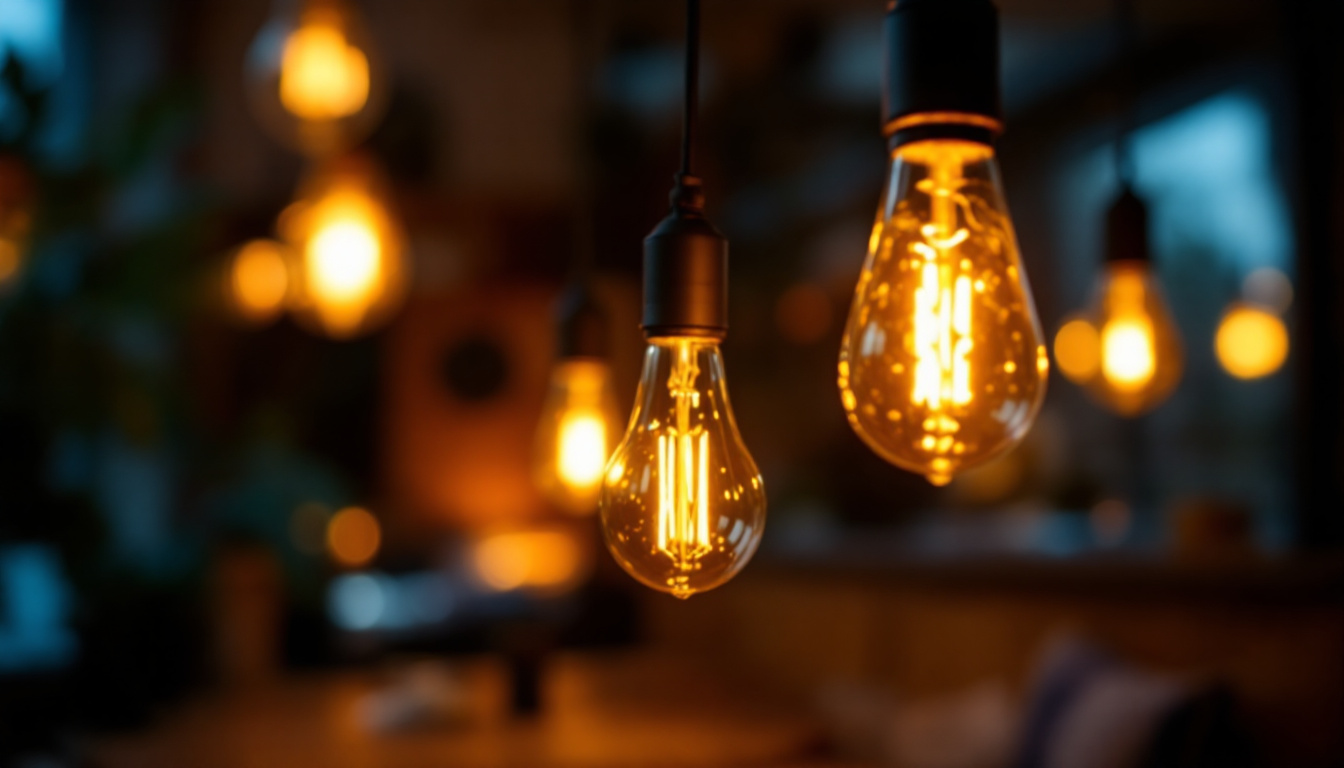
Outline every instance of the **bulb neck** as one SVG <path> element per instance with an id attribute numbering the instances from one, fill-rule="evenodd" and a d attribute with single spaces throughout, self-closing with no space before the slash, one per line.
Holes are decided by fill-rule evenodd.
<path id="1" fill-rule="evenodd" d="M 933 138 L 952 138 L 990 143 L 1002 129 L 1002 112 L 999 79 L 999 13 L 990 0 L 892 0 L 884 19 L 885 59 L 883 94 L 884 134 L 897 146 L 910 141 Z"/>
<path id="2" fill-rule="evenodd" d="M 1105 259 L 1106 263 L 1131 262 L 1145 265 L 1152 262 L 1148 234 L 1148 213 L 1146 204 L 1126 185 L 1107 212 Z"/>
<path id="3" fill-rule="evenodd" d="M 648 339 L 673 336 L 723 339 L 727 332 L 727 274 L 728 242 L 703 214 L 703 196 L 699 178 L 678 174 L 671 196 L 672 210 L 644 240 L 643 287 L 644 297 L 642 328 Z"/>

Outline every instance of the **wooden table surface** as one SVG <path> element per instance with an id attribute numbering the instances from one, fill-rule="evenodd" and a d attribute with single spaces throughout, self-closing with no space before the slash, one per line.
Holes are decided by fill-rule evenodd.
<path id="1" fill-rule="evenodd" d="M 401 730 L 379 733 L 367 725 L 368 698 L 387 688 L 387 672 L 349 671 L 291 676 L 243 690 L 207 694 L 172 711 L 147 731 L 103 740 L 93 747 L 96 764 L 110 768 L 301 768 L 393 768 L 436 765 L 457 768 L 528 767 L 603 768 L 621 766 L 805 766 L 840 765 L 823 759 L 821 728 L 804 708 L 735 686 L 689 660 L 627 652 L 558 655 L 547 665 L 544 713 L 531 718 L 511 717 L 507 705 L 508 677 L 504 665 L 495 659 L 471 659 L 453 665 L 462 702 L 455 716 Z"/>

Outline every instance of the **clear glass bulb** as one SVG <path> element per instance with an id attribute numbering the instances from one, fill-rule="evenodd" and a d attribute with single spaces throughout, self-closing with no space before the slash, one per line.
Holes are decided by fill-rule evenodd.
<path id="1" fill-rule="evenodd" d="M 246 67 L 250 98 L 259 122 L 274 138 L 314 157 L 349 149 L 368 135 L 384 110 L 386 88 L 381 81 L 381 71 L 362 22 L 352 6 L 342 0 L 281 0 L 274 15 L 258 34 L 250 50 Z"/>
<path id="2" fill-rule="evenodd" d="M 1100 363 L 1096 372 L 1085 384 L 1089 392 L 1107 407 L 1124 416 L 1134 416 L 1150 410 L 1165 400 L 1180 381 L 1183 365 L 1183 354 L 1179 333 L 1172 319 L 1160 286 L 1147 262 L 1127 259 L 1111 261 L 1106 264 L 1091 312 L 1091 322 L 1096 329 Z"/>
<path id="3" fill-rule="evenodd" d="M 571 358 L 560 361 L 552 371 L 549 389 L 536 435 L 534 458 L 534 473 L 537 486 L 548 499 L 565 511 L 577 515 L 587 515 L 596 509 L 605 466 L 618 437 L 617 428 L 619 422 L 612 387 L 612 377 L 609 364 L 597 358 Z"/>
<path id="4" fill-rule="evenodd" d="M 297 200 L 282 213 L 279 226 L 282 237 L 291 245 L 297 264 L 291 270 L 291 306 L 301 323 L 332 338 L 344 339 L 364 334 L 385 322 L 401 304 L 409 279 L 409 265 L 404 252 L 404 234 L 390 207 L 381 174 L 369 158 L 353 155 L 324 163 L 301 185 Z"/>
<path id="5" fill-rule="evenodd" d="M 703 338 L 670 337 L 650 339 L 634 410 L 628 429 L 606 468 L 600 503 L 603 535 L 614 558 L 630 575 L 649 587 L 682 598 L 717 587 L 732 578 L 752 558 L 764 530 L 766 506 L 763 481 L 738 432 L 728 399 L 723 364 L 717 341 Z"/>
<path id="6" fill-rule="evenodd" d="M 984 462 L 1012 448 L 1025 436 L 1044 398 L 1049 362 L 1002 192 L 992 147 L 977 142 L 937 139 L 906 143 L 893 152 L 887 189 L 874 227 L 841 347 L 838 384 L 849 421 L 860 437 L 884 459 L 902 468 L 925 475 L 935 485 L 947 484 L 956 472 Z"/>

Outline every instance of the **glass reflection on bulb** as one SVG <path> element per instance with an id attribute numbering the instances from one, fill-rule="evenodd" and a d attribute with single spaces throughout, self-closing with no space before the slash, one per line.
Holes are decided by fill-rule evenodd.
<path id="1" fill-rule="evenodd" d="M 298 200 L 282 214 L 279 227 L 284 238 L 292 245 L 299 265 L 292 271 L 296 284 L 292 293 L 292 304 L 301 322 L 333 338 L 348 338 L 365 333 L 382 323 L 401 303 L 408 278 L 402 232 L 386 201 L 381 178 L 370 160 L 352 155 L 322 166 L 301 188 Z"/>
<path id="2" fill-rule="evenodd" d="M 1016 445 L 1025 436 L 1044 398 L 1049 363 L 1002 193 L 992 147 L 973 141 L 933 139 L 904 144 L 893 151 L 888 186 L 873 231 L 843 340 L 839 365 L 839 385 L 846 414 L 855 431 L 875 452 L 899 467 L 925 475 L 935 486 L 948 483 L 957 471 L 985 462 Z"/>
<path id="3" fill-rule="evenodd" d="M 1100 364 L 1096 373 L 1085 383 L 1089 391 L 1104 404 L 1121 415 L 1134 416 L 1156 407 L 1170 395 L 1181 377 L 1183 358 L 1179 336 L 1159 286 L 1147 261 L 1124 259 L 1107 262 L 1092 314 L 1092 324 L 1097 330 Z"/>
<path id="4" fill-rule="evenodd" d="M 740 437 L 729 404 L 721 355 L 715 339 L 686 337 L 650 338 L 635 407 L 627 432 L 607 466 L 601 494 L 601 513 L 606 542 L 617 562 L 639 582 L 682 599 L 721 585 L 733 577 L 753 555 L 763 532 L 766 502 L 762 477 Z"/>
<path id="5" fill-rule="evenodd" d="M 385 104 L 380 72 L 363 25 L 353 7 L 341 0 L 300 0 L 296 7 L 287 3 L 260 31 L 249 53 L 247 72 L 251 100 L 259 121 L 274 137 L 310 155 L 326 155 L 354 146 L 371 131 Z"/>
<path id="6" fill-rule="evenodd" d="M 618 421 L 612 387 L 610 365 L 597 358 L 572 358 L 559 361 L 552 373 L 550 386 L 537 432 L 534 459 L 534 471 L 537 484 L 542 493 L 563 510 L 578 515 L 591 513 L 596 507 L 605 465 L 616 440 L 615 431 Z"/>

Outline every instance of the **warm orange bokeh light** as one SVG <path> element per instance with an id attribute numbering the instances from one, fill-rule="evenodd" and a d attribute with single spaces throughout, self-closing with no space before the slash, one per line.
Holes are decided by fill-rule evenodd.
<path id="1" fill-rule="evenodd" d="M 300 25 L 285 42 L 282 55 L 279 88 L 280 100 L 285 109 L 300 119 L 312 121 L 332 120 L 347 117 L 359 111 L 368 100 L 370 84 L 368 59 L 364 52 L 349 43 L 343 28 L 343 20 L 336 8 L 320 7 L 306 11 L 300 21 Z"/>
<path id="2" fill-rule="evenodd" d="M 280 229 L 295 249 L 299 264 L 294 272 L 297 281 L 292 302 L 300 318 L 332 338 L 351 338 L 374 328 L 400 303 L 406 279 L 400 229 L 379 192 L 374 167 L 360 158 L 322 170 L 295 203 L 281 216 Z"/>
<path id="3" fill-rule="evenodd" d="M 1262 308 L 1238 303 L 1229 308 L 1219 323 L 1215 338 L 1215 352 L 1221 365 L 1228 374 L 1240 379 L 1255 379 L 1271 375 L 1282 367 L 1289 350 L 1289 337 L 1284 323 L 1278 316 Z"/>
<path id="4" fill-rule="evenodd" d="M 283 311 L 289 285 L 289 279 L 284 246 L 272 240 L 258 239 L 249 242 L 240 248 L 234 256 L 229 276 L 229 287 L 235 308 L 244 319 L 250 322 L 261 323 L 273 319 Z"/>
<path id="5" fill-rule="evenodd" d="M 1064 376 L 1075 383 L 1082 384 L 1092 379 L 1096 374 L 1100 366 L 1100 341 L 1095 327 L 1086 319 L 1076 318 L 1062 325 L 1056 334 L 1054 341 L 1054 351 L 1057 364 Z"/>
<path id="6" fill-rule="evenodd" d="M 475 544 L 472 560 L 475 572 L 483 584 L 496 591 L 508 591 L 524 588 L 546 590 L 555 590 L 571 585 L 583 574 L 583 553 L 573 536 L 558 530 L 540 530 L 502 533 L 488 536 Z"/>
<path id="7" fill-rule="evenodd" d="M 0 236 L 0 284 L 7 282 L 18 273 L 21 262 L 20 249 L 18 245 L 12 241 Z"/>
<path id="8" fill-rule="evenodd" d="M 381 542 L 381 528 L 376 518 L 367 510 L 357 507 L 347 507 L 336 513 L 328 523 L 326 537 L 328 550 L 333 559 L 340 564 L 349 567 L 360 567 L 370 562 L 378 552 Z"/>

